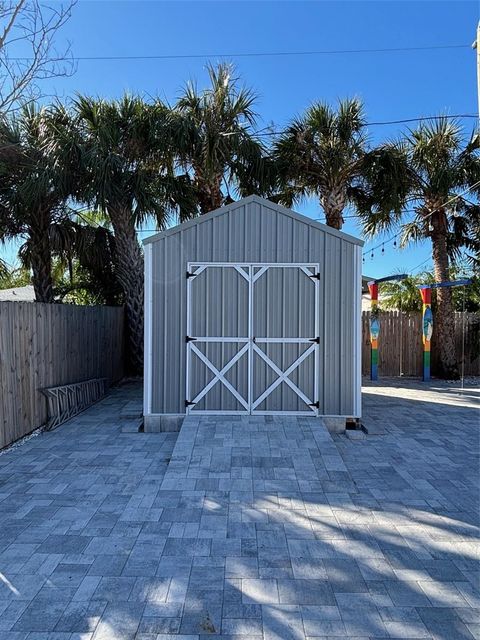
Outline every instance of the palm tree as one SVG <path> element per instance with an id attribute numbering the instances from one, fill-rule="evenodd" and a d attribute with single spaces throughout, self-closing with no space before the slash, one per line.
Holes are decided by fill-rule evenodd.
<path id="1" fill-rule="evenodd" d="M 61 278 L 55 280 L 55 291 L 56 297 L 83 304 L 103 304 L 114 306 L 124 302 L 122 291 L 116 275 L 115 262 L 116 254 L 115 239 L 108 222 L 99 212 L 89 211 L 72 213 L 72 218 L 57 226 L 52 237 L 52 252 L 57 264 L 63 267 Z"/>
<path id="2" fill-rule="evenodd" d="M 231 189 L 242 197 L 255 193 L 266 193 L 272 180 L 273 172 L 264 147 L 254 135 L 256 115 L 253 109 L 256 97 L 251 90 L 240 86 L 231 66 L 226 64 L 221 64 L 217 67 L 207 66 L 211 87 L 199 92 L 194 84 L 188 84 L 173 110 L 176 121 L 173 145 L 178 152 L 180 165 L 191 174 L 200 211 L 204 214 L 221 206 L 232 199 Z"/>
<path id="3" fill-rule="evenodd" d="M 51 238 L 56 225 L 68 218 L 67 200 L 71 191 L 70 158 L 65 155 L 62 149 L 53 149 L 50 144 L 51 129 L 54 118 L 51 109 L 30 105 L 23 108 L 17 117 L 11 120 L 4 119 L 0 125 L 0 227 L 3 238 L 23 236 L 25 241 L 20 251 L 20 256 L 24 265 L 32 270 L 32 281 L 37 301 L 50 303 L 54 301 L 51 254 Z"/>
<path id="4" fill-rule="evenodd" d="M 451 265 L 459 257 L 463 248 L 478 250 L 478 229 L 480 222 L 480 208 L 469 199 L 480 184 L 480 139 L 475 133 L 466 144 L 458 123 L 440 117 L 432 124 L 422 124 L 398 142 L 385 145 L 390 158 L 396 158 L 396 170 L 390 172 L 390 190 L 388 206 L 374 205 L 382 202 L 382 195 L 377 192 L 377 187 L 385 181 L 376 179 L 376 167 L 372 168 L 370 193 L 359 206 L 366 234 L 370 236 L 377 233 L 389 231 L 398 224 L 402 224 L 401 246 L 426 239 L 431 242 L 435 282 L 448 281 Z M 454 313 L 451 288 L 438 288 L 437 293 L 437 312 L 435 316 L 436 343 L 439 349 L 440 369 L 437 374 L 446 378 L 458 378 L 458 371 L 454 340 Z M 413 220 L 407 221 L 408 207 L 413 207 Z"/>
<path id="5" fill-rule="evenodd" d="M 362 103 L 357 99 L 348 99 L 339 102 L 336 110 L 327 104 L 319 102 L 314 104 L 301 116 L 296 118 L 288 125 L 274 145 L 273 153 L 278 169 L 280 194 L 278 199 L 288 207 L 305 196 L 314 196 L 318 198 L 326 216 L 326 224 L 336 229 L 341 229 L 344 221 L 343 214 L 345 207 L 350 203 L 356 203 L 356 192 L 362 185 L 366 164 L 372 160 L 365 132 L 366 121 Z"/>
<path id="6" fill-rule="evenodd" d="M 111 222 L 115 240 L 115 257 L 116 275 L 124 294 L 131 363 L 134 372 L 141 373 L 143 361 L 143 255 L 137 236 L 136 227 L 151 216 L 160 230 L 166 226 L 172 214 L 180 210 L 180 217 L 189 217 L 193 206 L 188 176 L 177 175 L 174 170 L 169 134 L 171 111 L 158 101 L 155 105 L 146 104 L 141 98 L 126 96 L 119 100 L 108 101 L 80 96 L 75 100 L 73 134 L 67 130 L 61 143 L 67 146 L 76 138 L 80 152 L 79 180 L 76 198 L 104 212 Z"/>

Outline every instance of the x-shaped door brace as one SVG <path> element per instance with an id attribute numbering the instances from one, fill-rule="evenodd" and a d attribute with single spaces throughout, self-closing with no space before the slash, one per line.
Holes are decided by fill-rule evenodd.
<path id="1" fill-rule="evenodd" d="M 259 355 L 272 370 L 276 373 L 278 377 L 252 404 L 252 412 L 284 381 L 303 401 L 315 413 L 315 408 L 314 404 L 289 377 L 300 365 L 308 356 L 314 353 L 316 345 L 312 345 L 296 360 L 283 372 L 254 342 L 253 345 L 253 351 Z M 189 345 L 191 349 L 215 376 L 190 403 L 197 404 L 213 387 L 219 380 L 227 388 L 244 408 L 249 412 L 249 406 L 247 400 L 243 398 L 224 376 L 242 356 L 248 352 L 249 345 L 247 342 L 240 350 L 221 370 L 218 370 L 198 348 L 193 344 Z"/>
<path id="2" fill-rule="evenodd" d="M 292 381 L 289 377 L 307 357 L 315 351 L 316 344 L 311 345 L 308 349 L 283 372 L 279 368 L 256 344 L 253 344 L 253 349 L 279 377 L 252 403 L 252 412 L 283 382 L 284 382 L 304 401 L 306 405 L 310 407 L 313 412 L 315 412 L 315 405 Z"/>
<path id="3" fill-rule="evenodd" d="M 242 356 L 246 353 L 248 353 L 249 345 L 247 342 L 230 361 L 219 371 L 198 348 L 191 342 L 190 348 L 215 376 L 192 401 L 192 405 L 198 403 L 210 390 L 218 381 L 221 381 L 247 411 L 249 411 L 249 407 L 247 402 L 237 391 L 225 377 L 225 375 Z"/>

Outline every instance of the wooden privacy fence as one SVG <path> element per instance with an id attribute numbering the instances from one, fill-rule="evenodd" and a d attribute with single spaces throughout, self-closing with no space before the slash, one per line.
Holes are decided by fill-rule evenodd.
<path id="1" fill-rule="evenodd" d="M 0 449 L 47 422 L 47 402 L 40 389 L 96 378 L 107 378 L 109 383 L 119 380 L 123 374 L 124 350 L 123 346 L 124 312 L 122 307 L 94 307 L 24 302 L 0 302 Z"/>
<path id="2" fill-rule="evenodd" d="M 422 313 L 402 313 L 398 311 L 382 311 L 380 315 L 379 360 L 379 376 L 422 376 Z M 464 351 L 465 375 L 480 375 L 480 357 L 479 353 L 480 327 L 480 314 L 472 313 L 465 313 L 464 319 L 462 313 L 455 313 L 455 335 L 457 355 L 459 366 L 462 359 L 462 323 L 465 322 L 465 338 Z M 365 310 L 362 314 L 362 375 L 370 375 L 370 349 L 369 328 L 370 312 Z M 432 341 L 432 359 L 431 363 L 432 375 L 435 375 L 438 357 L 435 341 L 435 329 Z"/>

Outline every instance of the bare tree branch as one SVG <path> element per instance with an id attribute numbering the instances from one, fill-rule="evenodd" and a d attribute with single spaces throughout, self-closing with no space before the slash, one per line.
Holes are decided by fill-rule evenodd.
<path id="1" fill-rule="evenodd" d="M 20 0 L 14 7 L 9 19 L 6 25 L 2 36 L 0 42 L 0 49 L 3 48 L 5 42 L 7 37 L 11 30 L 20 11 L 25 3 L 26 0 Z"/>
<path id="2" fill-rule="evenodd" d="M 69 19 L 77 0 L 69 0 L 61 4 L 50 4 L 37 0 L 0 0 L 0 111 L 5 112 L 18 108 L 21 104 L 38 99 L 43 96 L 41 82 L 54 77 L 69 76 L 76 70 L 69 42 L 59 52 L 55 47 L 56 35 Z"/>

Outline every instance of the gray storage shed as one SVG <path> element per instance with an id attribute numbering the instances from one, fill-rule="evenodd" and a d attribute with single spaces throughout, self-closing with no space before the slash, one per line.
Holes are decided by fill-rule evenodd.
<path id="1" fill-rule="evenodd" d="M 145 239 L 145 344 L 144 411 L 146 429 L 156 430 L 188 413 L 235 414 L 269 414 L 290 413 L 321 416 L 361 417 L 361 240 L 333 229 L 260 197 L 251 196 Z"/>

